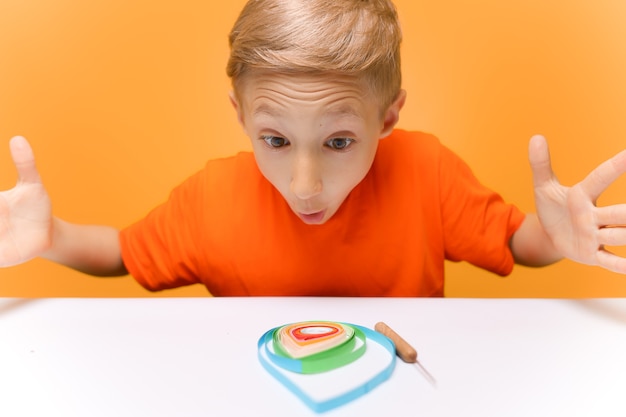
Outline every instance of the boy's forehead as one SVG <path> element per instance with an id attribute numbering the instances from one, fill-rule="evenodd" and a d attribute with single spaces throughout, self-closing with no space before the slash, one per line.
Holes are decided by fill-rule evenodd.
<path id="1" fill-rule="evenodd" d="M 359 78 L 345 75 L 315 74 L 281 74 L 265 72 L 248 77 L 246 81 L 239 86 L 237 95 L 253 113 L 264 113 L 274 115 L 284 105 L 290 102 L 312 103 L 325 102 L 328 112 L 340 114 L 347 114 L 360 115 L 360 108 L 364 103 L 370 101 L 371 92 Z"/>
<path id="2" fill-rule="evenodd" d="M 349 103 L 343 102 L 322 107 L 322 112 L 324 117 L 333 117 L 337 118 L 352 117 L 363 119 L 366 117 L 363 110 L 360 106 Z M 294 106 L 281 106 L 269 101 L 259 101 L 252 107 L 251 112 L 252 115 L 261 117 L 266 116 L 273 118 L 289 117 L 289 110 L 296 110 L 300 107 Z"/>
<path id="3" fill-rule="evenodd" d="M 299 86 L 303 89 L 313 89 L 317 88 L 321 85 L 344 85 L 363 92 L 365 94 L 369 89 L 363 78 L 356 75 L 346 73 L 316 72 L 307 73 L 303 72 L 295 72 L 268 70 L 257 70 L 253 71 L 249 71 L 239 84 L 244 88 L 247 86 L 254 86 L 261 83 L 268 84 L 277 84 Z"/>

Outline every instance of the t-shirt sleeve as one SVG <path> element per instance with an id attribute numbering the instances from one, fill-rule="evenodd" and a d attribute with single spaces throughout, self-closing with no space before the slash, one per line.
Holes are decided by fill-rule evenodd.
<path id="1" fill-rule="evenodd" d="M 144 218 L 120 232 L 120 242 L 123 261 L 130 274 L 146 289 L 155 291 L 199 283 L 196 258 L 199 223 L 199 215 L 202 211 L 197 207 L 203 195 L 202 191 L 204 179 L 201 172 L 188 179 L 172 191 L 167 201 L 154 209 Z"/>
<path id="2" fill-rule="evenodd" d="M 511 238 L 525 218 L 525 214 L 516 207 L 503 201 L 500 195 L 481 184 L 464 161 L 447 148 L 442 147 L 440 171 L 442 216 L 444 235 L 445 254 L 447 259 L 454 261 L 465 261 L 503 276 L 508 274 L 513 270 L 514 260 L 509 244 Z"/>

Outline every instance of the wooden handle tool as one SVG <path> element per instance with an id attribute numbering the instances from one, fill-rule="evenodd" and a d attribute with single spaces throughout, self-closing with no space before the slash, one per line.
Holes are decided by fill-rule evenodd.
<path id="1" fill-rule="evenodd" d="M 374 328 L 376 331 L 388 337 L 395 343 L 396 353 L 404 362 L 414 364 L 433 387 L 436 387 L 436 381 L 432 375 L 427 371 L 419 361 L 417 351 L 406 341 L 384 322 L 377 322 Z"/>

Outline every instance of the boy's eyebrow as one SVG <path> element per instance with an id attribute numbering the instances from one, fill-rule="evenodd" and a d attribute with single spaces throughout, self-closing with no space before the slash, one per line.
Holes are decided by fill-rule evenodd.
<path id="1" fill-rule="evenodd" d="M 344 115 L 353 116 L 360 118 L 362 118 L 361 113 L 357 111 L 354 107 L 344 103 L 340 105 L 336 106 L 331 106 L 329 110 L 325 112 L 325 115 L 329 115 L 344 116 Z"/>

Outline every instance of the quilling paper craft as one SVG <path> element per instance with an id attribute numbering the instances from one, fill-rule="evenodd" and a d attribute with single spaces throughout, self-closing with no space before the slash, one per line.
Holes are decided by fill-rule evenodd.
<path id="1" fill-rule="evenodd" d="M 258 341 L 258 356 L 261 363 L 267 371 L 315 412 L 324 412 L 347 403 L 365 394 L 389 378 L 395 366 L 395 347 L 392 341 L 384 335 L 362 326 L 346 323 L 323 321 L 309 321 L 283 325 L 267 331 Z"/>

